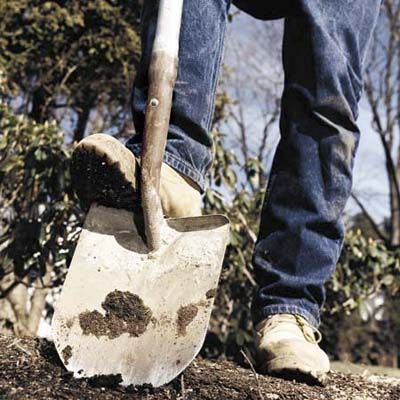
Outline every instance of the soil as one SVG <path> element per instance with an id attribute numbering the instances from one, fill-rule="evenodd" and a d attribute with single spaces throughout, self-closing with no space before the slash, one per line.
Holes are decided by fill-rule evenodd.
<path id="1" fill-rule="evenodd" d="M 105 316 L 96 310 L 83 312 L 79 316 L 79 323 L 84 335 L 93 335 L 97 337 L 106 336 L 112 339 L 116 338 L 125 333 L 129 333 L 130 336 L 138 337 L 146 331 L 148 325 L 152 319 L 152 311 L 144 304 L 142 299 L 136 295 L 129 292 L 124 292 L 116 290 L 107 295 L 101 307 L 105 310 Z"/>
<path id="2" fill-rule="evenodd" d="M 245 368 L 228 361 L 219 361 L 197 360 L 170 384 L 155 389 L 149 386 L 123 388 L 118 385 L 119 376 L 113 376 L 76 380 L 62 365 L 52 343 L 44 340 L 26 339 L 18 339 L 11 337 L 0 336 L 0 399 L 9 400 L 48 400 L 59 399 L 134 400 L 138 399 L 157 400 L 163 399 L 198 400 L 327 400 L 400 400 L 400 381 L 393 378 L 387 380 L 383 377 L 379 380 L 367 378 L 360 375 L 348 375 L 341 373 L 331 373 L 325 387 L 313 386 L 266 376 L 255 375 L 250 368 Z"/>
<path id="3" fill-rule="evenodd" d="M 192 322 L 198 313 L 198 306 L 194 304 L 188 304 L 190 305 L 180 307 L 180 308 L 177 313 L 177 322 L 178 336 L 185 336 L 186 334 L 186 329 L 188 325 Z"/>

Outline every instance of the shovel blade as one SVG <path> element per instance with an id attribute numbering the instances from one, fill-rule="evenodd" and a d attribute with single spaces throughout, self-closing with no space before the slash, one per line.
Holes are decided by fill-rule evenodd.
<path id="1" fill-rule="evenodd" d="M 77 377 L 114 376 L 124 385 L 151 384 L 156 387 L 169 382 L 188 366 L 201 349 L 207 330 L 227 242 L 229 237 L 229 223 L 226 217 L 220 215 L 166 220 L 162 230 L 163 245 L 157 252 L 149 253 L 130 212 L 93 205 L 89 211 L 53 317 L 52 332 L 56 348 L 67 369 Z"/>

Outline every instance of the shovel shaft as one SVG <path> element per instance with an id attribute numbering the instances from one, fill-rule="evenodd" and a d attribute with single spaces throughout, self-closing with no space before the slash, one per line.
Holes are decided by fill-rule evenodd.
<path id="1" fill-rule="evenodd" d="M 177 74 L 179 39 L 183 0 L 160 0 L 157 27 L 149 70 L 149 89 L 145 117 L 145 121 L 141 157 L 141 200 L 144 218 L 147 245 L 151 251 L 156 250 L 161 246 L 160 228 L 163 221 L 162 207 L 159 193 L 161 169 L 168 131 L 172 102 L 173 91 Z"/>

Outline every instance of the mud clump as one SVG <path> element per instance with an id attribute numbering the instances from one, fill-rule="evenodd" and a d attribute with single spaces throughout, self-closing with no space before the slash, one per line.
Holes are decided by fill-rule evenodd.
<path id="1" fill-rule="evenodd" d="M 74 318 L 69 318 L 71 319 L 67 319 L 65 322 L 66 327 L 69 329 L 71 329 L 73 325 L 74 320 L 72 319 Z"/>
<path id="2" fill-rule="evenodd" d="M 79 323 L 84 335 L 89 335 L 91 334 L 97 337 L 106 336 L 112 340 L 127 332 L 130 336 L 137 337 L 143 334 L 146 330 L 148 325 L 153 318 L 151 310 L 144 304 L 142 299 L 138 296 L 129 292 L 124 292 L 116 290 L 107 295 L 101 307 L 106 311 L 104 316 L 98 310 L 82 312 L 79 316 Z"/>
<path id="3" fill-rule="evenodd" d="M 96 310 L 91 312 L 89 311 L 84 312 L 79 315 L 79 323 L 84 335 L 92 334 L 97 337 L 104 336 L 108 336 L 108 329 L 106 319 L 101 313 Z"/>
<path id="4" fill-rule="evenodd" d="M 217 290 L 218 289 L 213 288 L 215 289 L 211 289 L 206 292 L 206 298 L 209 299 L 214 298 L 216 296 Z"/>
<path id="5" fill-rule="evenodd" d="M 72 347 L 69 345 L 68 345 L 62 350 L 62 354 L 65 366 L 66 365 L 68 365 L 69 360 L 72 356 Z"/>
<path id="6" fill-rule="evenodd" d="M 198 313 L 198 306 L 194 304 L 190 304 L 186 306 L 182 306 L 178 311 L 177 316 L 177 322 L 178 336 L 185 336 L 186 334 L 186 329 L 188 325 L 192 322 Z"/>

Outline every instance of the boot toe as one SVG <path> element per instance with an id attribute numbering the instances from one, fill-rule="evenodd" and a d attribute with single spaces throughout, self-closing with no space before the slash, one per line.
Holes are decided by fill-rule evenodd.
<path id="1" fill-rule="evenodd" d="M 294 379 L 312 383 L 317 383 L 324 384 L 327 374 L 330 369 L 330 363 L 327 355 L 317 344 L 313 344 L 299 340 L 283 340 L 271 344 L 260 352 L 260 367 L 263 372 L 272 375 L 282 377 L 288 379 Z"/>

